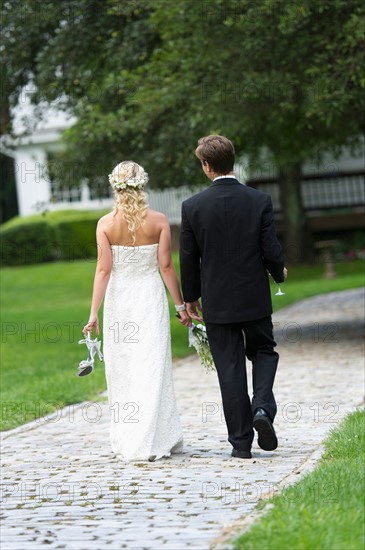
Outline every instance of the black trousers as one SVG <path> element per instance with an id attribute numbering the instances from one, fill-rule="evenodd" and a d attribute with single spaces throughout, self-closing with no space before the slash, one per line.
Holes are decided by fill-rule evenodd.
<path id="1" fill-rule="evenodd" d="M 253 414 L 256 408 L 263 407 L 273 421 L 277 410 L 272 389 L 274 382 L 279 356 L 274 350 L 276 343 L 273 338 L 273 326 L 270 316 L 258 320 L 229 324 L 220 324 L 206 323 L 207 334 L 212 354 L 218 374 L 224 413 L 228 431 L 228 440 L 236 450 L 250 450 L 254 436 L 253 425 Z M 252 362 L 253 392 L 252 405 L 248 394 L 246 367 L 246 356 Z"/>

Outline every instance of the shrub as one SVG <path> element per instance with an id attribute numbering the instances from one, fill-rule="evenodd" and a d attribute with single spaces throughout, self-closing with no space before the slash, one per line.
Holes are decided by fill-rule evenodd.
<path id="1" fill-rule="evenodd" d="M 97 221 L 106 211 L 58 211 L 40 215 L 36 215 L 22 218 L 18 217 L 10 220 L 1 226 L 0 231 L 1 244 L 0 251 L 0 260 L 2 265 L 18 265 L 33 264 L 52 261 L 96 258 L 96 250 L 95 233 Z"/>
<path id="2" fill-rule="evenodd" d="M 58 243 L 53 228 L 45 221 L 14 227 L 10 227 L 1 231 L 1 243 L 0 252 L 1 264 L 6 265 L 19 265 L 40 263 L 57 259 L 58 251 Z"/>
<path id="3" fill-rule="evenodd" d="M 95 235 L 97 220 L 77 220 L 61 222 L 57 225 L 59 236 L 60 250 L 62 259 L 67 260 L 94 258 L 96 257 L 96 242 Z"/>

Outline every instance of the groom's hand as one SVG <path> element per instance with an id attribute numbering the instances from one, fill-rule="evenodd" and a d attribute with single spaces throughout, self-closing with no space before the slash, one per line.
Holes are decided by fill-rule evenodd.
<path id="1" fill-rule="evenodd" d="M 198 310 L 202 313 L 202 310 L 199 299 L 197 301 L 190 303 L 187 302 L 186 305 L 187 312 L 190 317 L 191 318 L 202 322 L 203 318 L 199 315 Z"/>

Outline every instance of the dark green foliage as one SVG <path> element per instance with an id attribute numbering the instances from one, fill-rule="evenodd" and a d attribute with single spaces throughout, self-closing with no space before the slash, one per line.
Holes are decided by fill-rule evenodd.
<path id="1" fill-rule="evenodd" d="M 70 220 L 58 223 L 57 228 L 59 236 L 59 241 L 61 257 L 63 260 L 86 259 L 90 258 L 95 259 L 96 255 L 96 246 L 95 233 L 97 220 L 88 220 L 76 219 L 70 222 Z"/>
<path id="2" fill-rule="evenodd" d="M 58 255 L 58 243 L 54 229 L 47 221 L 43 221 L 27 224 L 25 220 L 24 225 L 2 229 L 0 233 L 1 239 L 0 257 L 2 265 L 17 265 L 32 264 L 55 260 Z"/>
<path id="3" fill-rule="evenodd" d="M 42 215 L 31 216 L 24 218 L 15 218 L 0 227 L 1 246 L 0 253 L 1 264 L 10 266 L 32 264 L 60 260 L 71 260 L 82 259 L 95 261 L 97 253 L 95 233 L 97 221 L 104 212 L 61 211 Z"/>

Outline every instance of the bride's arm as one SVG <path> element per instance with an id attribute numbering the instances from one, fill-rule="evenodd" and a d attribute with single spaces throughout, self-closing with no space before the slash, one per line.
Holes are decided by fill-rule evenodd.
<path id="1" fill-rule="evenodd" d="M 98 311 L 103 300 L 110 276 L 112 265 L 112 255 L 110 245 L 106 235 L 103 230 L 101 221 L 99 221 L 97 227 L 96 233 L 98 254 L 97 264 L 95 273 L 91 309 L 88 324 L 84 327 L 83 332 L 88 332 L 94 327 L 98 335 L 99 334 Z"/>
<path id="2" fill-rule="evenodd" d="M 164 217 L 162 228 L 160 235 L 158 250 L 158 261 L 161 275 L 170 293 L 175 305 L 182 305 L 183 301 L 175 268 L 172 260 L 171 251 L 171 230 L 167 218 Z M 188 326 L 192 323 L 186 311 L 181 311 L 179 319 L 181 323 Z"/>

